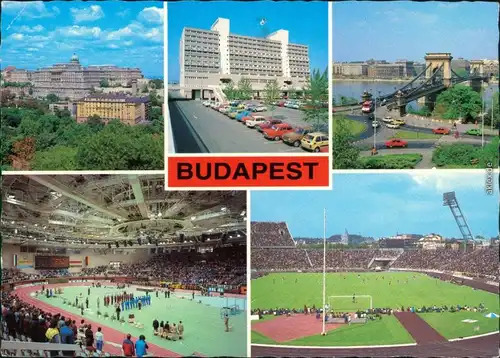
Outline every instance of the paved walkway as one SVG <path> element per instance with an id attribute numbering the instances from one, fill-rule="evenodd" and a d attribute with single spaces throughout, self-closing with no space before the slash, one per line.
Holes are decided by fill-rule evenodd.
<path id="1" fill-rule="evenodd" d="M 409 312 L 396 312 L 394 315 L 414 339 L 417 344 L 427 344 L 437 342 L 447 342 L 447 340 L 442 336 L 424 320 L 419 316 L 415 313 Z"/>

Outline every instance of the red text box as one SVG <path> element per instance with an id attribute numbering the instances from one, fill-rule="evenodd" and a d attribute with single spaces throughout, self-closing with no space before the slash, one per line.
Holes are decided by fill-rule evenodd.
<path id="1" fill-rule="evenodd" d="M 330 174 L 329 162 L 328 157 L 309 156 L 297 157 L 274 157 L 168 157 L 168 188 L 235 187 L 328 187 Z"/>

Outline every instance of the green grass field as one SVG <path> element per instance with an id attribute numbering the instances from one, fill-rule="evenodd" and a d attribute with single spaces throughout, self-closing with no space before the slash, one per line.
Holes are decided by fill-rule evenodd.
<path id="1" fill-rule="evenodd" d="M 152 293 L 151 306 L 144 306 L 142 310 L 135 309 L 123 311 L 121 317 L 127 318 L 129 313 L 134 313 L 136 321 L 144 324 L 144 329 L 137 328 L 127 324 L 123 325 L 119 322 L 97 317 L 97 297 L 100 297 L 100 311 L 103 316 L 105 312 L 110 316 L 115 313 L 113 306 L 103 307 L 103 297 L 107 294 L 120 292 L 124 290 L 102 287 L 100 288 L 91 288 L 91 294 L 89 298 L 89 310 L 85 310 L 84 317 L 101 322 L 105 326 L 115 329 L 124 333 L 130 333 L 134 336 L 145 334 L 149 342 L 186 356 L 199 352 L 207 356 L 246 356 L 246 313 L 244 312 L 230 318 L 230 325 L 234 327 L 230 333 L 224 332 L 224 326 L 220 311 L 226 304 L 237 304 L 242 308 L 245 304 L 244 299 L 227 298 L 213 297 L 195 296 L 195 301 L 190 300 L 190 294 L 185 293 L 186 300 L 172 297 L 168 299 L 161 295 L 158 299 Z M 153 336 L 152 331 L 152 323 L 154 319 L 174 322 L 184 321 L 185 333 L 184 340 L 175 342 Z M 63 303 L 64 299 L 74 302 L 76 297 L 82 293 L 84 301 L 87 296 L 87 287 L 77 286 L 69 286 L 64 288 L 64 293 L 56 297 L 48 298 L 43 295 L 38 296 L 37 299 L 70 312 L 80 315 L 80 310 L 76 308 Z M 135 296 L 140 296 L 145 294 L 128 287 L 126 292 L 133 292 Z M 202 304 L 197 302 L 201 300 Z"/>
<path id="2" fill-rule="evenodd" d="M 372 296 L 373 307 L 398 308 L 412 306 L 453 305 L 457 304 L 475 306 L 482 303 L 492 312 L 499 313 L 499 299 L 497 295 L 441 281 L 423 274 L 401 272 L 363 273 L 359 274 L 349 273 L 327 273 L 326 293 L 328 302 L 334 310 L 342 312 L 369 308 L 370 303 L 369 298 L 358 297 L 363 295 Z M 301 309 L 304 305 L 322 307 L 322 273 L 275 273 L 252 281 L 252 309 L 258 308 L 267 309 L 279 307 Z M 306 337 L 286 343 L 289 345 L 343 345 L 402 344 L 414 342 L 412 338 L 394 316 L 383 316 L 382 321 L 371 321 L 364 325 L 341 326 L 326 338 L 319 336 Z M 462 319 L 476 319 L 480 321 L 478 334 L 498 330 L 498 319 L 486 319 L 480 313 L 469 312 L 455 313 L 429 313 L 421 316 L 447 339 L 473 335 L 473 324 L 460 323 Z M 271 344 L 269 339 L 252 331 L 252 343 Z M 358 296 L 356 304 L 351 301 L 353 293 Z M 349 296 L 345 298 L 333 298 L 329 296 Z"/>
<path id="3" fill-rule="evenodd" d="M 420 133 L 415 131 L 403 130 L 399 130 L 391 137 L 393 138 L 408 139 L 410 140 L 415 139 L 438 139 L 439 136 L 435 134 L 431 133 Z"/>
<path id="4" fill-rule="evenodd" d="M 364 123 L 357 121 L 345 118 L 345 121 L 350 131 L 354 136 L 358 136 L 362 133 L 367 130 L 367 125 Z M 334 132 L 338 122 L 334 119 L 333 122 L 333 130 Z"/>

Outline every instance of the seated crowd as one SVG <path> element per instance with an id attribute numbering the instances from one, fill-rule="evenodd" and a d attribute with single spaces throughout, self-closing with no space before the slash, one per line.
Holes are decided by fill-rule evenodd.
<path id="1" fill-rule="evenodd" d="M 277 246 L 294 247 L 295 243 L 291 235 L 285 222 L 251 222 L 251 247 L 272 247 Z"/>

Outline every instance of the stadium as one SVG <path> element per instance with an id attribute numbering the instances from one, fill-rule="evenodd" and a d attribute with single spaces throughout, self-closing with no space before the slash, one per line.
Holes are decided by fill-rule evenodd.
<path id="1" fill-rule="evenodd" d="M 257 222 L 251 221 L 251 325 L 252 356 L 493 356 L 498 354 L 499 297 L 498 238 L 492 247 L 478 247 L 468 242 L 465 246 L 428 249 L 410 240 L 388 240 L 383 247 L 359 248 L 337 248 L 341 245 L 328 245 L 324 253 L 323 244 L 304 246 L 293 238 L 286 222 Z M 323 328 L 323 263 L 326 262 L 325 301 L 326 320 Z"/>
<path id="2" fill-rule="evenodd" d="M 3 357 L 14 356 L 36 357 L 65 356 L 87 357 L 133 355 L 143 356 L 145 345 L 147 356 L 245 356 L 247 351 L 246 286 L 246 191 L 164 191 L 164 173 L 133 175 L 7 175 L 2 178 L 2 297 L 1 353 Z"/>

